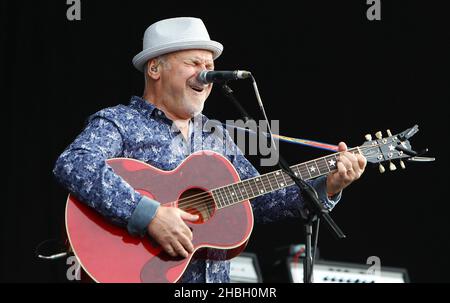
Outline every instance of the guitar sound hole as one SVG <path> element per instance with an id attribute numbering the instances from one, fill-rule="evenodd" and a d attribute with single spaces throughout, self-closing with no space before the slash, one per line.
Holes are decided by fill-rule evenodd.
<path id="1" fill-rule="evenodd" d="M 213 216 L 215 209 L 215 204 L 211 194 L 204 190 L 199 188 L 192 188 L 184 192 L 183 192 L 179 199 L 178 208 L 195 215 L 199 215 L 199 219 L 193 223 L 201 224 L 205 222 Z"/>

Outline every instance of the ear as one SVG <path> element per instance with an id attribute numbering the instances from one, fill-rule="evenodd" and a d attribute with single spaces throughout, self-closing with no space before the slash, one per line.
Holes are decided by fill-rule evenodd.
<path id="1" fill-rule="evenodd" d="M 147 62 L 147 68 L 146 73 L 147 71 L 147 76 L 155 80 L 158 80 L 160 77 L 160 68 L 157 64 L 157 63 L 156 59 L 152 59 Z"/>

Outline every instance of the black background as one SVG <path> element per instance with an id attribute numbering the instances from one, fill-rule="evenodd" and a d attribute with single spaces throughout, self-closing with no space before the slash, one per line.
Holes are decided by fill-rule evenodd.
<path id="1" fill-rule="evenodd" d="M 379 174 L 376 168 L 369 167 L 362 178 L 345 191 L 341 202 L 331 214 L 349 239 L 337 241 L 322 225 L 319 244 L 321 257 L 329 260 L 364 263 L 369 256 L 379 256 L 382 265 L 406 268 L 413 282 L 448 282 L 450 269 L 448 176 L 447 135 L 449 130 L 448 113 L 444 108 L 449 100 L 448 32 L 445 28 L 445 10 L 427 1 L 382 1 L 381 21 L 368 21 L 366 17 L 367 1 L 238 1 L 209 1 L 187 2 L 163 1 L 81 1 L 81 21 L 68 21 L 66 17 L 67 1 L 1 1 L 1 94 L 4 129 L 3 150 L 6 164 L 7 196 L 1 199 L 1 280 L 15 282 L 50 282 L 65 281 L 65 261 L 47 262 L 34 258 L 34 247 L 44 239 L 60 237 L 63 230 L 66 191 L 58 186 L 51 173 L 56 158 L 82 129 L 85 119 L 97 110 L 120 103 L 127 104 L 131 95 L 142 95 L 144 78 L 131 64 L 131 58 L 141 50 L 143 32 L 152 23 L 161 19 L 180 16 L 195 16 L 203 19 L 213 40 L 221 42 L 226 49 L 215 65 L 218 70 L 247 69 L 255 75 L 270 119 L 280 120 L 280 134 L 338 144 L 342 140 L 353 146 L 362 144 L 365 134 L 388 129 L 398 132 L 419 123 L 421 131 L 411 140 L 416 149 L 428 147 L 437 160 L 433 163 L 407 164 L 407 169 Z M 265 226 L 256 226 L 247 250 L 257 253 L 265 281 L 285 282 L 286 277 L 274 275 L 273 261 L 283 257 L 278 248 L 303 241 L 301 220 L 288 220 Z M 208 116 L 223 121 L 240 117 L 216 88 L 206 103 L 205 112 Z M 322 151 L 294 145 L 281 144 L 281 152 L 290 163 L 294 164 L 324 155 Z M 238 98 L 255 118 L 261 119 L 249 81 L 231 83 Z M 258 167 L 258 158 L 250 157 L 251 161 Z M 260 172 L 273 170 L 261 167 Z"/>

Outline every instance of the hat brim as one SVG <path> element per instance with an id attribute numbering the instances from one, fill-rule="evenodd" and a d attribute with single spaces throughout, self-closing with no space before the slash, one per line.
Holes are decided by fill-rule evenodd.
<path id="1" fill-rule="evenodd" d="M 223 50 L 223 47 L 221 43 L 214 41 L 179 41 L 173 43 L 167 44 L 156 48 L 152 48 L 146 49 L 142 51 L 134 57 L 132 61 L 134 66 L 140 71 L 143 72 L 145 63 L 149 60 L 158 56 L 182 50 L 197 49 L 208 50 L 213 53 L 213 60 L 217 59 L 221 54 Z"/>

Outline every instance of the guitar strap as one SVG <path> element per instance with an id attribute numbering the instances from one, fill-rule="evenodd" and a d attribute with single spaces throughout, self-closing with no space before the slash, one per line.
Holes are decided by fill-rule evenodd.
<path id="1" fill-rule="evenodd" d="M 314 148 L 332 151 L 334 152 L 338 151 L 338 147 L 339 146 L 326 143 L 306 139 L 294 138 L 291 137 L 274 134 L 273 135 L 274 139 L 285 142 L 293 144 L 297 144 L 309 147 Z M 257 135 L 257 133 L 251 129 L 239 127 L 234 125 L 223 123 L 224 128 L 233 128 L 240 131 L 246 132 L 252 135 Z M 263 132 L 263 134 L 269 138 L 270 134 Z"/>

